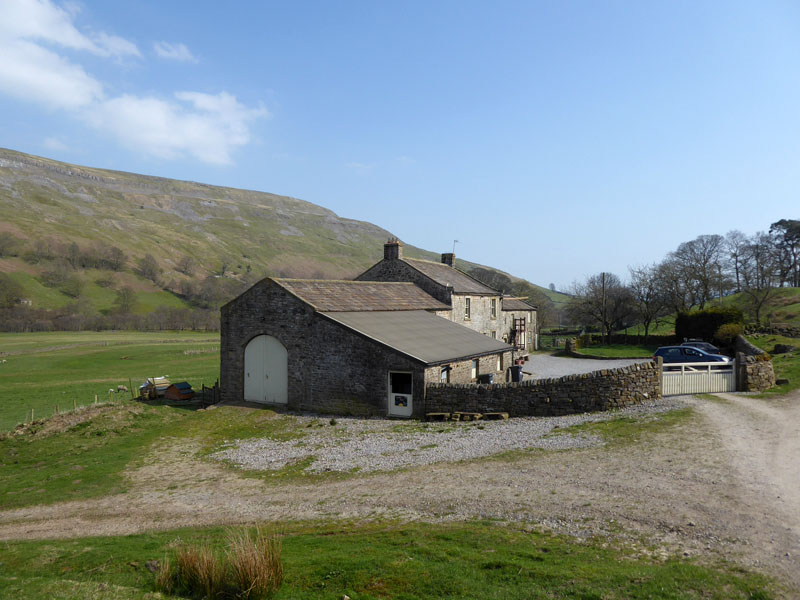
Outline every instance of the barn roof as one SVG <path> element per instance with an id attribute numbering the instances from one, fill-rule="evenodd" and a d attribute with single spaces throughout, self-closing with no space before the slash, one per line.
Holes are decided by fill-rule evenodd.
<path id="1" fill-rule="evenodd" d="M 325 312 L 324 316 L 342 325 L 380 343 L 428 365 L 443 363 L 512 350 L 511 346 L 441 317 L 425 311 L 367 312 Z"/>
<path id="2" fill-rule="evenodd" d="M 402 260 L 428 277 L 441 284 L 452 288 L 455 293 L 470 293 L 484 295 L 499 295 L 500 292 L 485 285 L 476 279 L 461 271 L 444 263 L 440 263 L 419 259 L 412 259 L 403 257 Z"/>
<path id="3" fill-rule="evenodd" d="M 412 283 L 408 282 L 382 282 L 326 280 L 274 279 L 276 283 L 321 312 L 362 311 L 402 311 L 425 310 L 450 310 L 451 307 L 440 302 Z"/>
<path id="4" fill-rule="evenodd" d="M 504 297 L 502 301 L 502 311 L 525 311 L 536 310 L 536 307 L 520 299 L 514 298 L 508 298 Z"/>

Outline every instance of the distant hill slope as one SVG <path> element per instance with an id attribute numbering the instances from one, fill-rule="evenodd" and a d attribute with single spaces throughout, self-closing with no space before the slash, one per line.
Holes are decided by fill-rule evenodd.
<path id="1" fill-rule="evenodd" d="M 393 233 L 367 222 L 343 218 L 320 206 L 294 198 L 266 193 L 73 165 L 0 148 L 0 272 L 11 275 L 36 307 L 53 308 L 72 302 L 76 297 L 44 283 L 43 276 L 58 256 L 44 261 L 31 260 L 32 247 L 49 242 L 62 254 L 70 243 L 82 248 L 116 246 L 127 255 L 126 265 L 109 279 L 100 271 L 82 270 L 75 276 L 82 280 L 80 295 L 100 311 L 110 308 L 116 295 L 114 290 L 124 285 L 136 289 L 139 311 L 147 311 L 158 305 L 182 306 L 181 283 L 190 280 L 197 282 L 214 275 L 247 283 L 267 275 L 332 278 L 351 278 L 381 258 L 383 244 Z M 152 281 L 133 272 L 137 262 L 149 253 L 155 259 L 160 275 Z M 407 256 L 437 260 L 438 254 L 411 246 L 404 246 Z M 458 266 L 466 271 L 481 265 L 458 260 Z M 192 270 L 182 268 L 189 260 Z"/>

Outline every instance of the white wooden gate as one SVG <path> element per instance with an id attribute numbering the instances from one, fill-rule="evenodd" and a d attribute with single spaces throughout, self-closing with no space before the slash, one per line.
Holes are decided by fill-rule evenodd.
<path id="1" fill-rule="evenodd" d="M 735 361 L 724 363 L 717 362 L 703 363 L 667 363 L 663 365 L 662 384 L 662 392 L 663 396 L 686 394 L 725 392 L 736 392 L 736 378 Z"/>
<path id="2" fill-rule="evenodd" d="M 286 349 L 277 338 L 266 335 L 259 335 L 250 340 L 245 349 L 244 358 L 244 400 L 263 403 L 287 404 L 288 400 L 288 354 Z"/>

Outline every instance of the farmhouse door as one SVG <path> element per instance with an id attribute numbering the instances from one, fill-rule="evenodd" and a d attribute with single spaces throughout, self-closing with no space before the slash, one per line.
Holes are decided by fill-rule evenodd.
<path id="1" fill-rule="evenodd" d="M 288 400 L 288 354 L 286 348 L 276 338 L 266 335 L 259 335 L 252 339 L 245 348 L 244 372 L 244 400 L 263 403 L 286 404 Z"/>
<path id="2" fill-rule="evenodd" d="M 389 391 L 388 404 L 388 412 L 389 416 L 410 417 L 413 411 L 413 374 L 409 372 L 389 372 L 389 378 L 388 387 Z"/>

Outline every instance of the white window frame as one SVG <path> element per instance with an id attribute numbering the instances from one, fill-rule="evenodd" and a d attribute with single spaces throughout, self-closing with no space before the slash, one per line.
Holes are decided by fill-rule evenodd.
<path id="1" fill-rule="evenodd" d="M 478 359 L 473 359 L 471 365 L 471 378 L 473 379 L 477 379 L 478 374 L 478 370 L 479 364 Z"/>
<path id="2" fill-rule="evenodd" d="M 471 298 L 469 297 L 465 297 L 464 314 L 464 319 L 467 320 L 471 320 Z"/>
<path id="3" fill-rule="evenodd" d="M 492 319 L 496 319 L 497 317 L 497 302 L 495 298 L 491 298 L 490 301 L 490 318 Z"/>

